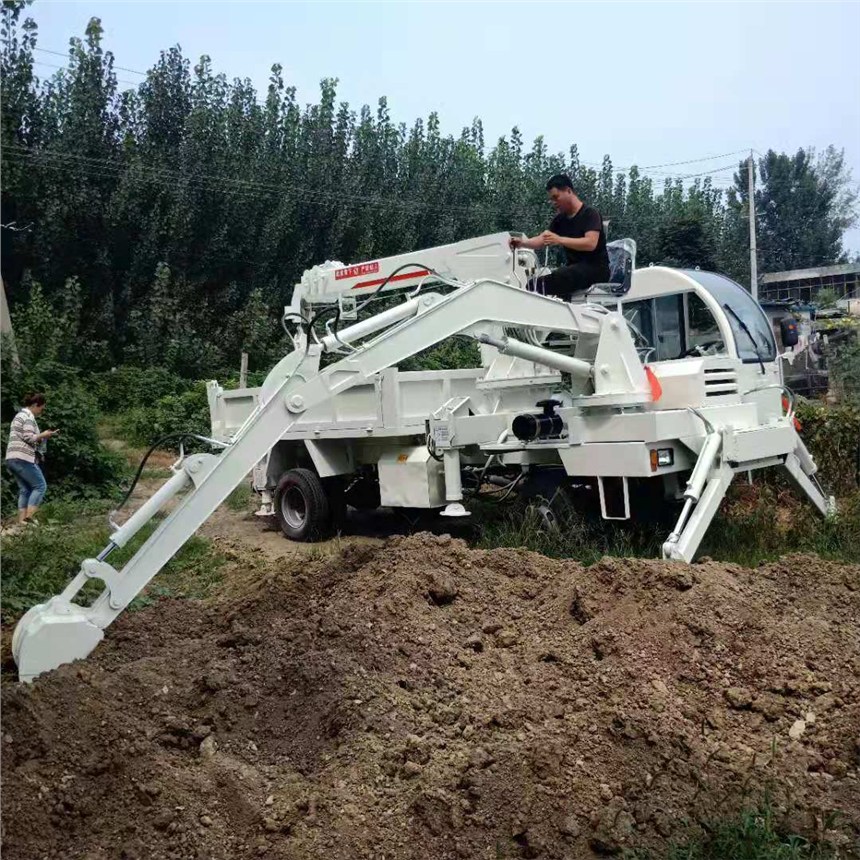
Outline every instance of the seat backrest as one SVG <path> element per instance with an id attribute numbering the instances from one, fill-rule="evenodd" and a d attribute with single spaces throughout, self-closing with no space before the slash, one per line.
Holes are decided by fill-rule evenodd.
<path id="1" fill-rule="evenodd" d="M 614 295 L 624 295 L 629 291 L 632 283 L 632 274 L 635 267 L 636 245 L 634 239 L 626 238 L 607 243 L 607 250 L 609 258 L 610 270 L 609 284 L 603 286 Z"/>

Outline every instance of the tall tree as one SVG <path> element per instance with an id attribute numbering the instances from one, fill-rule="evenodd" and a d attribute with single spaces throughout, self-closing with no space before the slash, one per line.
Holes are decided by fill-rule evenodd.
<path id="1" fill-rule="evenodd" d="M 755 201 L 759 272 L 769 272 L 811 267 L 840 262 L 844 259 L 842 236 L 856 221 L 857 192 L 852 189 L 850 172 L 845 167 L 843 154 L 830 147 L 816 163 L 814 151 L 800 149 L 793 156 L 769 150 L 758 162 Z M 743 161 L 734 177 L 735 186 L 728 193 L 725 237 L 728 248 L 741 249 L 749 212 L 748 191 L 748 161 Z M 743 262 L 741 253 L 734 261 L 727 260 L 728 265 L 741 270 L 748 282 L 749 264 Z"/>
<path id="2" fill-rule="evenodd" d="M 744 281 L 748 279 L 745 163 L 727 200 L 712 185 L 669 176 L 659 184 L 636 166 L 620 172 L 607 154 L 597 168 L 582 163 L 575 143 L 564 153 L 552 153 L 541 136 L 528 144 L 517 127 L 488 147 L 478 117 L 457 135 L 445 134 L 436 112 L 409 125 L 395 122 L 386 98 L 355 110 L 338 98 L 336 79 L 323 79 L 317 101 L 302 106 L 275 63 L 265 93 L 258 94 L 249 81 L 217 74 L 208 55 L 192 64 L 177 45 L 162 52 L 139 85 L 120 92 L 110 52 L 104 49 L 101 22 L 92 18 L 82 39 L 71 39 L 67 65 L 44 82 L 34 75 L 35 24 L 25 16 L 26 0 L 4 0 L 2 7 L 2 203 L 4 216 L 3 273 L 14 315 L 39 283 L 31 320 L 63 319 L 62 339 L 81 346 L 62 353 L 90 366 L 129 361 L 160 363 L 187 374 L 216 373 L 219 360 L 232 369 L 242 348 L 261 363 L 279 344 L 278 316 L 304 270 L 329 258 L 351 263 L 498 231 L 544 229 L 552 214 L 543 188 L 550 173 L 569 172 L 580 195 L 611 220 L 611 239 L 629 236 L 637 240 L 639 265 L 662 261 L 722 269 Z M 840 260 L 842 234 L 855 220 L 857 198 L 841 153 L 831 148 L 819 156 L 769 153 L 757 167 L 761 270 Z"/>
<path id="3" fill-rule="evenodd" d="M 4 221 L 13 226 L 2 230 L 2 254 L 5 282 L 9 286 L 9 299 L 15 302 L 26 269 L 33 265 L 34 259 L 32 225 L 42 219 L 40 201 L 40 173 L 31 169 L 31 153 L 40 140 L 42 115 L 34 67 L 33 51 L 36 45 L 37 31 L 34 20 L 28 18 L 19 24 L 20 15 L 33 0 L 3 0 L 0 24 L 2 95 L 0 102 L 0 171 L 3 177 L 0 201 Z"/>

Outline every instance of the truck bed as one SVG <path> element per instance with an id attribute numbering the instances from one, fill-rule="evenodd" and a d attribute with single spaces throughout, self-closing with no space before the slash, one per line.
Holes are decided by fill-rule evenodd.
<path id="1" fill-rule="evenodd" d="M 365 384 L 355 386 L 331 398 L 319 407 L 309 410 L 283 435 L 283 439 L 306 438 L 310 432 L 317 438 L 347 438 L 357 436 L 365 437 L 370 433 L 376 436 L 399 436 L 422 432 L 428 417 L 428 403 L 442 405 L 453 398 L 467 396 L 476 404 L 484 402 L 486 397 L 476 384 L 484 372 L 483 367 L 451 370 L 402 372 L 390 367 Z M 258 405 L 261 388 L 224 389 L 213 380 L 207 386 L 212 438 L 227 442 L 235 434 Z"/>

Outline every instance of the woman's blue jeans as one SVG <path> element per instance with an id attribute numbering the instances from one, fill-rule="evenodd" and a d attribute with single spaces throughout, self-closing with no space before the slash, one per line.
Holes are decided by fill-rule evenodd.
<path id="1" fill-rule="evenodd" d="M 5 463 L 14 476 L 19 486 L 18 510 L 37 507 L 41 504 L 47 489 L 47 484 L 41 469 L 38 465 L 19 459 L 7 459 Z"/>

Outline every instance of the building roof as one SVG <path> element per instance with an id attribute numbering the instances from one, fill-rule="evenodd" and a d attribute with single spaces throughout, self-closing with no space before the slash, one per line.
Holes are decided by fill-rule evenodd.
<path id="1" fill-rule="evenodd" d="M 764 274 L 760 279 L 760 283 L 766 284 L 827 277 L 832 276 L 856 274 L 860 275 L 860 263 L 850 263 L 823 267 L 793 270 Z"/>

